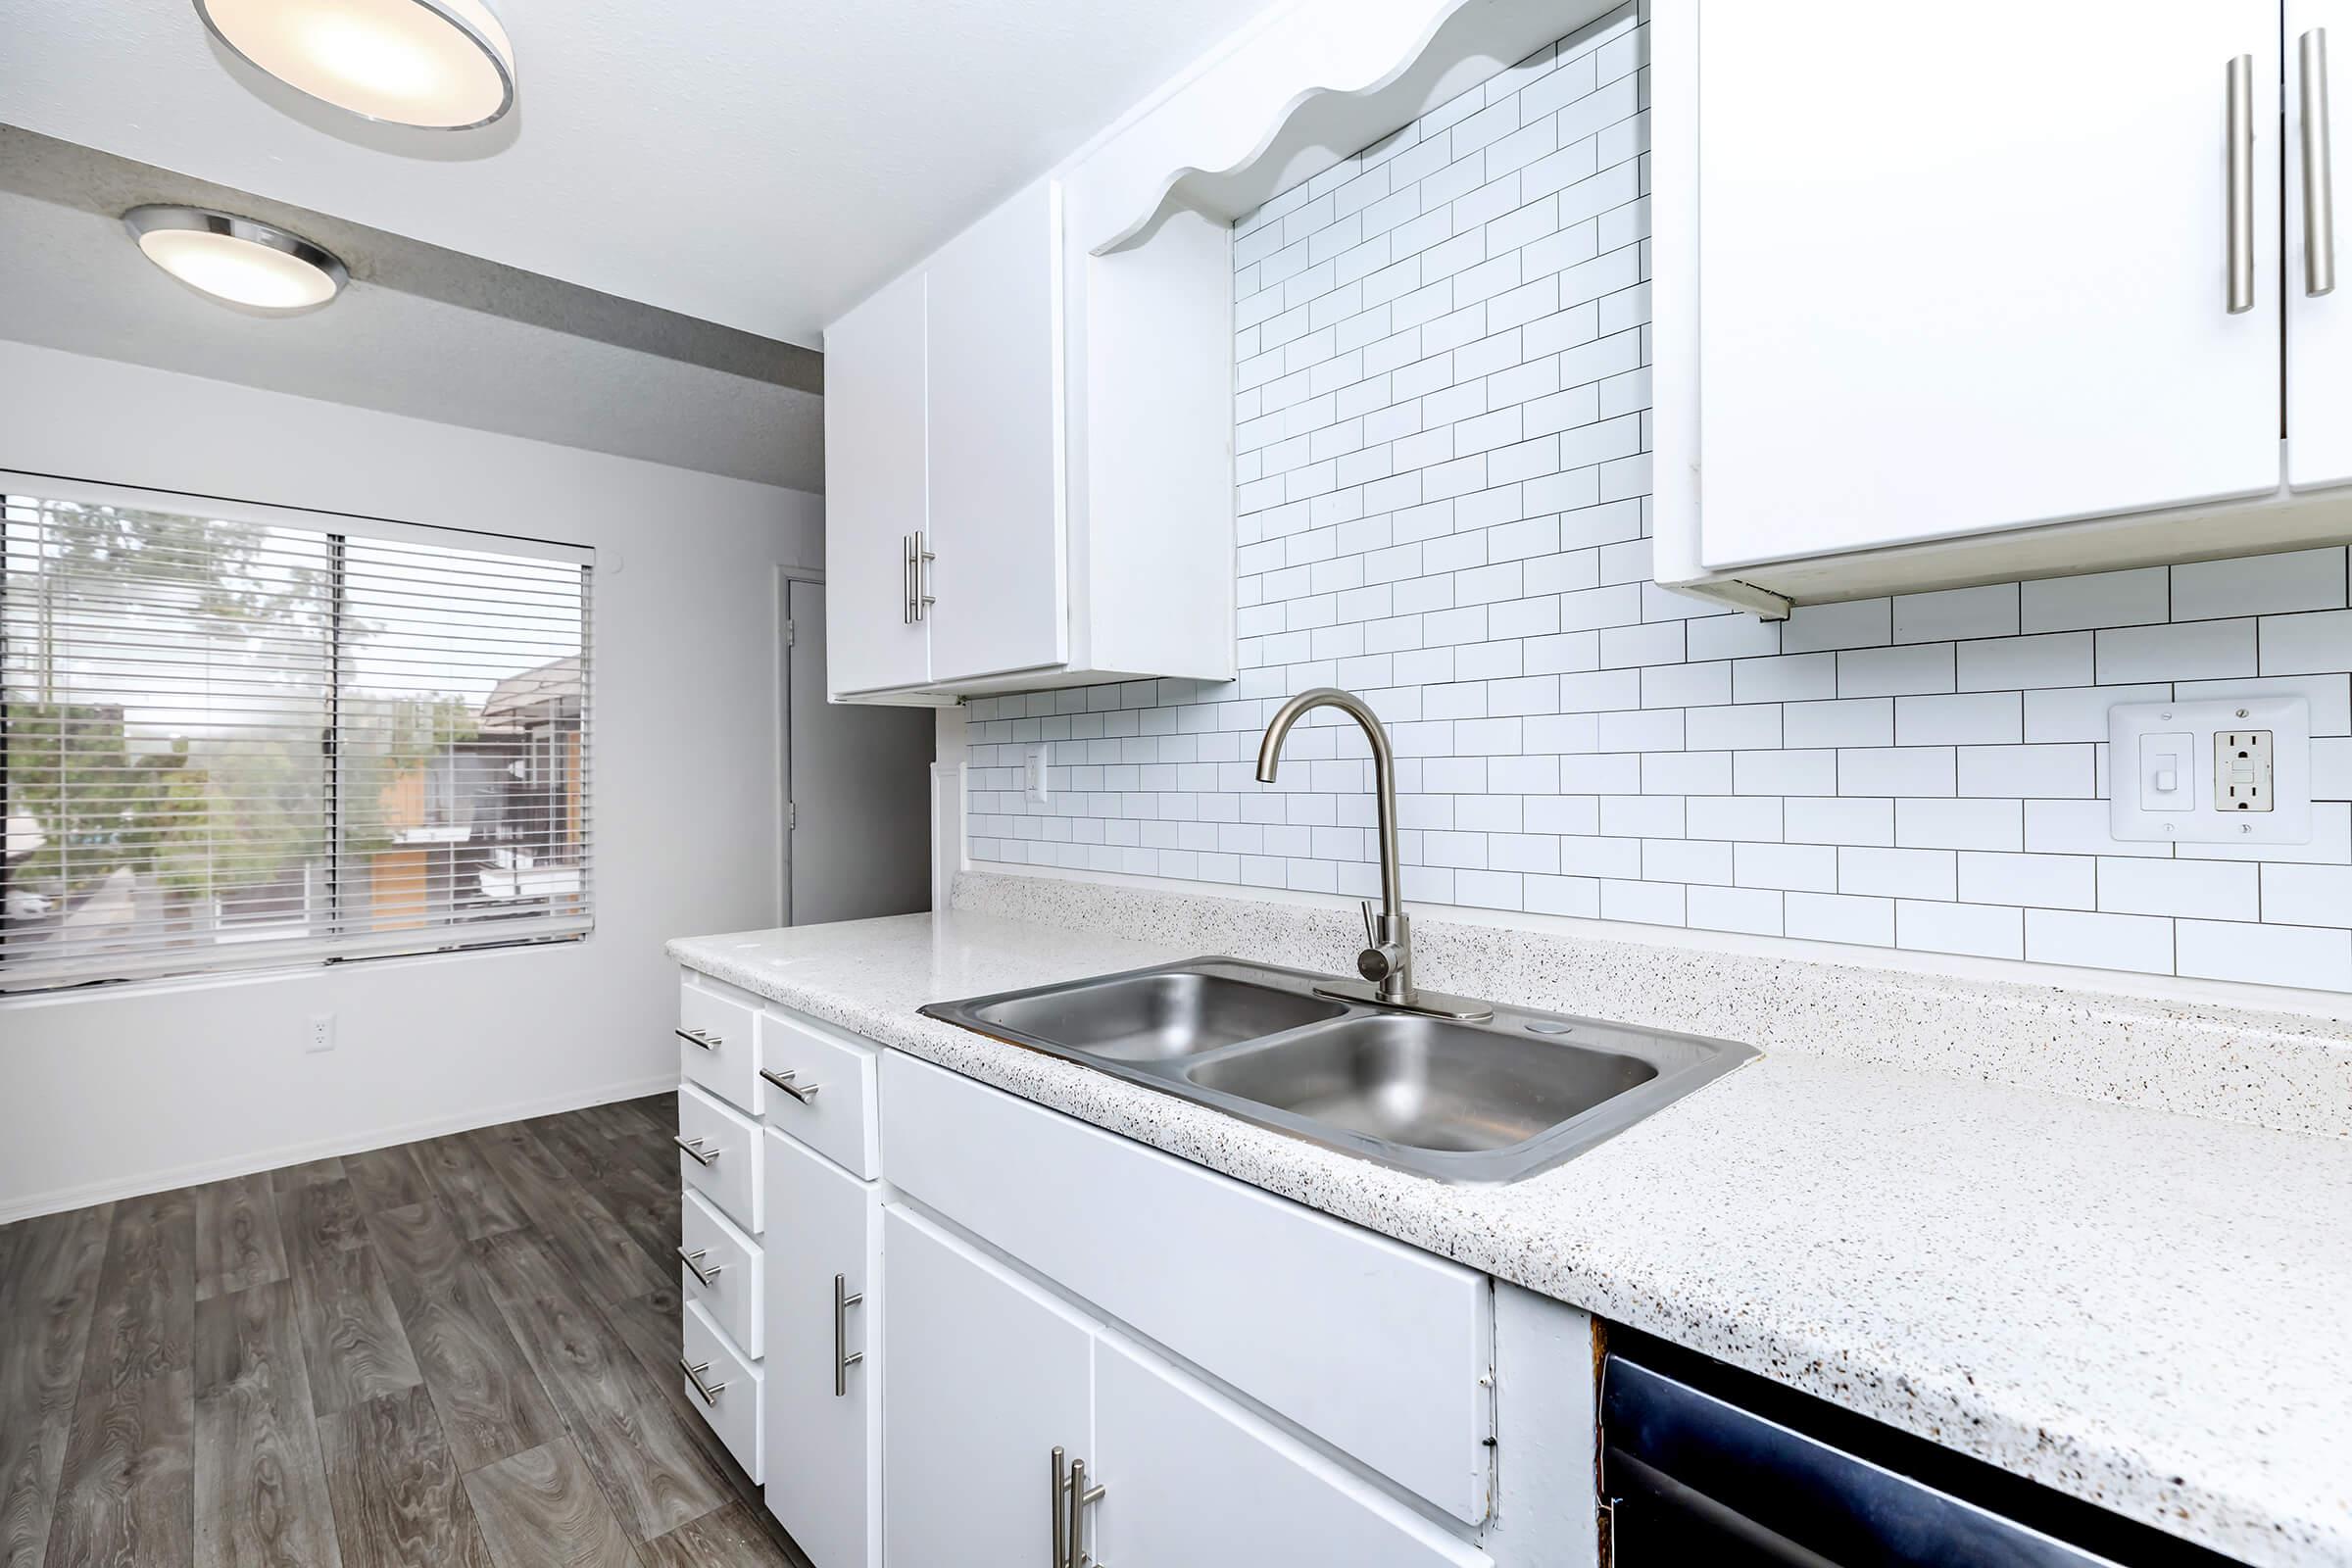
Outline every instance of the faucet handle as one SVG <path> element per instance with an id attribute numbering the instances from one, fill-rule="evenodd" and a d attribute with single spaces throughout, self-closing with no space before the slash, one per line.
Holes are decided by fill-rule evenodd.
<path id="1" fill-rule="evenodd" d="M 1367 947 L 1376 947 L 1380 944 L 1373 905 L 1370 900 L 1363 900 L 1360 906 Z"/>

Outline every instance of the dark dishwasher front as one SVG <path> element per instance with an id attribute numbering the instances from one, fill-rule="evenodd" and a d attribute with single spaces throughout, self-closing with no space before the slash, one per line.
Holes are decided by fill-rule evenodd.
<path id="1" fill-rule="evenodd" d="M 1610 1568 L 2223 1568 L 2230 1559 L 1905 1433 L 1646 1336 L 1611 1329 L 1601 1384 L 1601 1486 L 1607 1503 Z"/>

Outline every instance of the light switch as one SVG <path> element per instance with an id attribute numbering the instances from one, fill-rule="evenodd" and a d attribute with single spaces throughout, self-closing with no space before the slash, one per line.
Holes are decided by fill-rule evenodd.
<path id="1" fill-rule="evenodd" d="M 2196 806 L 2194 782 L 2189 763 L 2194 750 L 2194 736 L 2183 731 L 2141 735 L 2140 740 L 2140 807 L 2147 811 L 2191 812 Z"/>

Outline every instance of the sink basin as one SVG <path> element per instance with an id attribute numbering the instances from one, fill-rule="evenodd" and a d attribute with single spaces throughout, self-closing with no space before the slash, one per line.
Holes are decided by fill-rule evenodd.
<path id="1" fill-rule="evenodd" d="M 1656 1067 L 1633 1056 L 1419 1016 L 1378 1015 L 1351 1018 L 1193 1067 L 1187 1075 L 1194 1084 L 1392 1144 L 1428 1151 L 1487 1151 L 1516 1146 L 1658 1076 Z"/>
<path id="2" fill-rule="evenodd" d="M 924 1006 L 928 1015 L 1225 1112 L 1239 1119 L 1394 1167 L 1450 1182 L 1513 1182 L 1572 1157 L 1758 1054 L 1747 1045 L 1497 1004 L 1492 1018 L 1473 1022 L 1421 1016 L 1315 995 L 1325 976 L 1227 957 L 1203 957 L 1147 969 Z"/>
<path id="3" fill-rule="evenodd" d="M 1348 1010 L 1343 1004 L 1216 973 L 1158 970 L 1027 994 L 975 1008 L 976 1018 L 1106 1059 L 1129 1062 L 1174 1059 L 1341 1016 Z"/>

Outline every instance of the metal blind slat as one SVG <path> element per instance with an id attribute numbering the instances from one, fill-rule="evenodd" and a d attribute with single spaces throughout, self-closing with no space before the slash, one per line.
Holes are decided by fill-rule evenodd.
<path id="1" fill-rule="evenodd" d="M 76 497 L 0 497 L 0 812 L 6 818 L 0 991 L 577 936 L 591 925 L 590 568 L 574 562 L 288 523 L 278 509 L 151 511 L 89 490 Z"/>

